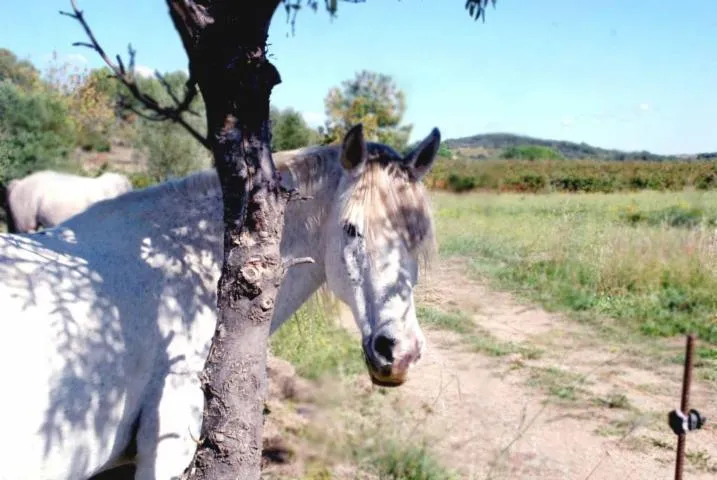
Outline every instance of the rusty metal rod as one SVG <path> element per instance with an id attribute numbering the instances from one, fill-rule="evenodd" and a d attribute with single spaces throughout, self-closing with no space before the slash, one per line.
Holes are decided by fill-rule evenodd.
<path id="1" fill-rule="evenodd" d="M 683 376 L 681 403 L 680 409 L 683 415 L 688 415 L 689 403 L 689 396 L 692 379 L 693 357 L 694 341 L 695 337 L 694 334 L 689 334 L 687 337 Z M 686 432 L 678 435 L 677 456 L 675 470 L 675 480 L 682 480 L 685 449 Z"/>

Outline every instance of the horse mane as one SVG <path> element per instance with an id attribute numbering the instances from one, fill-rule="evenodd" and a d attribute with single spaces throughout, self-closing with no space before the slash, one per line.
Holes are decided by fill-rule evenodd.
<path id="1" fill-rule="evenodd" d="M 192 196 L 198 194 L 210 194 L 221 193 L 221 186 L 216 169 L 212 167 L 194 172 L 184 177 L 170 179 L 160 184 L 149 188 L 165 188 L 187 196 Z"/>

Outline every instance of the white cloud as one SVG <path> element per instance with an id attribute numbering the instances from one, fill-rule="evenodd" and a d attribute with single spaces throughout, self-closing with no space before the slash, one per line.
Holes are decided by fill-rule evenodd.
<path id="1" fill-rule="evenodd" d="M 154 75 L 154 69 L 144 65 L 135 65 L 135 73 L 140 76 L 146 78 L 155 76 Z"/>
<path id="2" fill-rule="evenodd" d="M 573 125 L 575 121 L 575 119 L 571 116 L 567 116 L 562 119 L 561 123 L 563 127 L 569 127 Z"/>
<path id="3" fill-rule="evenodd" d="M 303 111 L 302 115 L 307 124 L 312 127 L 315 128 L 323 124 L 326 117 L 324 113 L 319 112 L 307 111 Z"/>
<path id="4" fill-rule="evenodd" d="M 646 102 L 645 102 L 638 104 L 638 109 L 642 111 L 648 111 L 650 108 L 650 104 Z"/>

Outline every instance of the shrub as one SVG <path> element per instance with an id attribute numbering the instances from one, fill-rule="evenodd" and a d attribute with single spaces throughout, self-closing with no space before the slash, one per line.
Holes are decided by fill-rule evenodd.
<path id="1" fill-rule="evenodd" d="M 717 175 L 713 172 L 706 172 L 701 174 L 696 178 L 695 183 L 695 188 L 702 190 L 706 190 L 711 189 L 717 187 Z"/>
<path id="2" fill-rule="evenodd" d="M 67 158 L 74 144 L 75 136 L 75 128 L 69 118 L 66 106 L 59 97 L 49 92 L 40 91 L 34 92 L 24 91 L 10 82 L 0 82 L 0 157 L 0 182 L 24 176 L 34 171 L 44 168 L 57 168 L 64 169 L 75 168 Z"/>
<path id="3" fill-rule="evenodd" d="M 145 173 L 134 173 L 129 175 L 130 182 L 131 182 L 134 189 L 143 189 L 158 183 L 153 179 L 147 174 Z"/>
<path id="4" fill-rule="evenodd" d="M 447 185 L 448 189 L 455 192 L 463 192 L 471 190 L 475 188 L 475 180 L 473 177 L 456 174 L 451 174 L 448 178 Z"/>
<path id="5" fill-rule="evenodd" d="M 272 152 L 296 149 L 310 145 L 313 141 L 317 140 L 313 133 L 312 129 L 308 126 L 300 113 L 290 108 L 279 110 L 273 107 L 271 110 L 272 134 L 272 139 L 271 144 Z"/>
<path id="6" fill-rule="evenodd" d="M 686 205 L 674 205 L 658 210 L 645 212 L 640 210 L 633 205 L 621 210 L 619 215 L 622 220 L 632 225 L 645 224 L 655 226 L 661 225 L 680 228 L 693 228 L 702 224 L 713 225 L 717 223 L 717 219 L 708 216 L 703 209 L 697 207 Z"/>
<path id="7" fill-rule="evenodd" d="M 540 160 L 555 160 L 563 158 L 559 152 L 549 147 L 534 145 L 525 145 L 523 146 L 513 146 L 506 149 L 501 156 L 506 159 L 513 159 L 533 161 Z"/>
<path id="8" fill-rule="evenodd" d="M 717 168 L 713 161 L 683 161 L 645 162 L 586 160 L 547 160 L 538 162 L 526 160 L 492 160 L 452 159 L 446 158 L 437 163 L 426 179 L 426 184 L 433 188 L 447 189 L 453 191 L 463 191 L 475 188 L 504 191 L 535 192 L 561 191 L 566 192 L 601 192 L 606 193 L 630 190 L 677 190 L 692 186 L 704 190 L 717 189 Z"/>
<path id="9" fill-rule="evenodd" d="M 444 158 L 452 158 L 453 154 L 453 153 L 449 147 L 445 145 L 446 144 L 442 142 L 439 147 L 439 149 L 437 153 L 438 156 Z"/>
<path id="10" fill-rule="evenodd" d="M 156 182 L 161 182 L 173 177 L 182 177 L 203 167 L 202 160 L 206 154 L 202 145 L 178 126 L 169 122 L 160 122 L 162 123 L 145 124 L 140 128 L 139 138 L 140 148 L 146 148 L 148 155 L 147 165 L 148 169 L 147 174 Z"/>

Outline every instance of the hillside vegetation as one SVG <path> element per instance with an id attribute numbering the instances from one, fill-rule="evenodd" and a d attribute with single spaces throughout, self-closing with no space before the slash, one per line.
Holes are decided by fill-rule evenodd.
<path id="1" fill-rule="evenodd" d="M 583 159 L 625 161 L 637 160 L 648 161 L 660 161 L 680 159 L 702 159 L 717 158 L 717 152 L 674 156 L 657 154 L 646 151 L 629 152 L 615 149 L 607 149 L 593 146 L 583 142 L 579 143 L 567 141 L 535 138 L 528 136 L 506 133 L 487 133 L 472 136 L 446 140 L 445 144 L 450 149 L 461 152 L 468 158 L 488 158 L 492 156 L 499 156 L 501 152 L 516 147 L 531 146 L 544 147 L 554 150 L 567 159 Z"/>
<path id="2" fill-rule="evenodd" d="M 608 192 L 646 190 L 679 190 L 689 187 L 702 190 L 710 190 L 717 187 L 717 162 L 705 160 L 686 161 L 680 160 L 660 162 L 580 160 L 558 160 L 552 159 L 536 161 L 517 159 L 494 158 L 480 161 L 458 156 L 454 158 L 441 158 L 425 181 L 432 188 L 457 192 L 466 192 L 471 190 L 543 193 L 554 192 Z"/>

